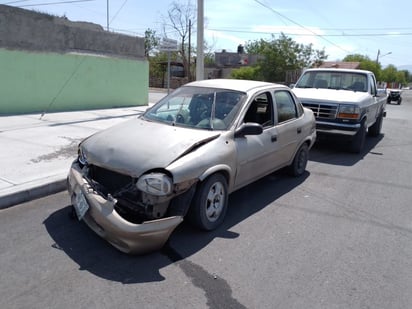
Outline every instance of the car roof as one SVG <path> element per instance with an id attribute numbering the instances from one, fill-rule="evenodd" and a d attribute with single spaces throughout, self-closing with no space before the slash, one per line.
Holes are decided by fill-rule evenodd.
<path id="1" fill-rule="evenodd" d="M 232 90 L 244 92 L 248 92 L 252 90 L 262 89 L 271 87 L 289 88 L 283 85 L 267 82 L 249 80 L 231 79 L 209 79 L 205 80 L 191 82 L 183 86 L 206 87 L 215 88 L 228 90 Z"/>
<path id="2" fill-rule="evenodd" d="M 310 69 L 306 69 L 305 72 L 308 71 L 319 71 L 334 72 L 338 71 L 339 72 L 356 73 L 360 73 L 364 74 L 367 73 L 371 73 L 371 71 L 356 69 L 351 69 L 333 68 L 312 68 Z"/>

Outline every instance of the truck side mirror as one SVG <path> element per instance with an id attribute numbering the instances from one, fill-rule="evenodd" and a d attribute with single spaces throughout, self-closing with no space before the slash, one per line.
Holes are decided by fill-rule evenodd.
<path id="1" fill-rule="evenodd" d="M 385 97 L 387 94 L 385 89 L 379 88 L 381 89 L 377 89 L 376 94 L 377 97 Z"/>

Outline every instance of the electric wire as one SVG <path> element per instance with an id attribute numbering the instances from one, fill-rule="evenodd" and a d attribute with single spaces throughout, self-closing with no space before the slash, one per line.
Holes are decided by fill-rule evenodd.
<path id="1" fill-rule="evenodd" d="M 253 0 L 257 3 L 274 13 L 289 21 L 294 24 L 320 38 L 326 41 L 332 45 L 340 49 L 345 52 L 348 52 L 349 54 L 349 51 L 345 49 L 333 42 L 329 40 L 321 35 L 306 27 L 298 23 L 286 16 L 278 12 L 269 6 L 265 4 L 258 0 Z"/>
<path id="2" fill-rule="evenodd" d="M 96 1 L 94 0 L 70 0 L 66 1 L 50 2 L 45 3 L 31 4 L 23 5 L 19 5 L 17 6 L 21 8 L 26 7 L 43 6 L 51 5 L 62 4 L 76 3 L 87 2 Z"/>
<path id="3" fill-rule="evenodd" d="M 109 23 L 110 25 L 117 16 L 122 9 L 124 7 L 128 0 L 125 0 L 121 6 L 118 10 L 114 15 L 110 21 Z"/>

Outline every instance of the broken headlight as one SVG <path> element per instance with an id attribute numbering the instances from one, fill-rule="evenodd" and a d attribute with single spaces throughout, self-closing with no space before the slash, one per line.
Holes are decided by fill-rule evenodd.
<path id="1" fill-rule="evenodd" d="M 78 152 L 78 161 L 83 165 L 87 165 L 87 158 L 83 151 L 82 150 L 82 149 L 79 145 Z"/>
<path id="2" fill-rule="evenodd" d="M 149 194 L 160 196 L 164 196 L 172 193 L 173 183 L 171 178 L 165 174 L 161 173 L 151 173 L 141 176 L 137 181 L 136 185 L 138 189 Z"/>

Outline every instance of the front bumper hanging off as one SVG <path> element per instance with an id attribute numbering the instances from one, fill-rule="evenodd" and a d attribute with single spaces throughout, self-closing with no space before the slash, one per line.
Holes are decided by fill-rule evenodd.
<path id="1" fill-rule="evenodd" d="M 116 199 L 109 199 L 102 196 L 93 189 L 82 175 L 80 169 L 76 163 L 72 163 L 67 180 L 68 184 L 68 190 L 75 209 L 81 207 L 78 204 L 80 200 L 86 201 L 87 205 L 81 205 L 87 208 L 87 211 L 79 216 L 94 232 L 106 240 L 122 252 L 133 254 L 142 254 L 159 249 L 164 245 L 173 231 L 183 220 L 183 216 L 173 216 L 154 220 L 146 221 L 140 224 L 136 224 L 128 221 L 121 217 L 116 211 L 114 207 L 116 203 Z"/>

